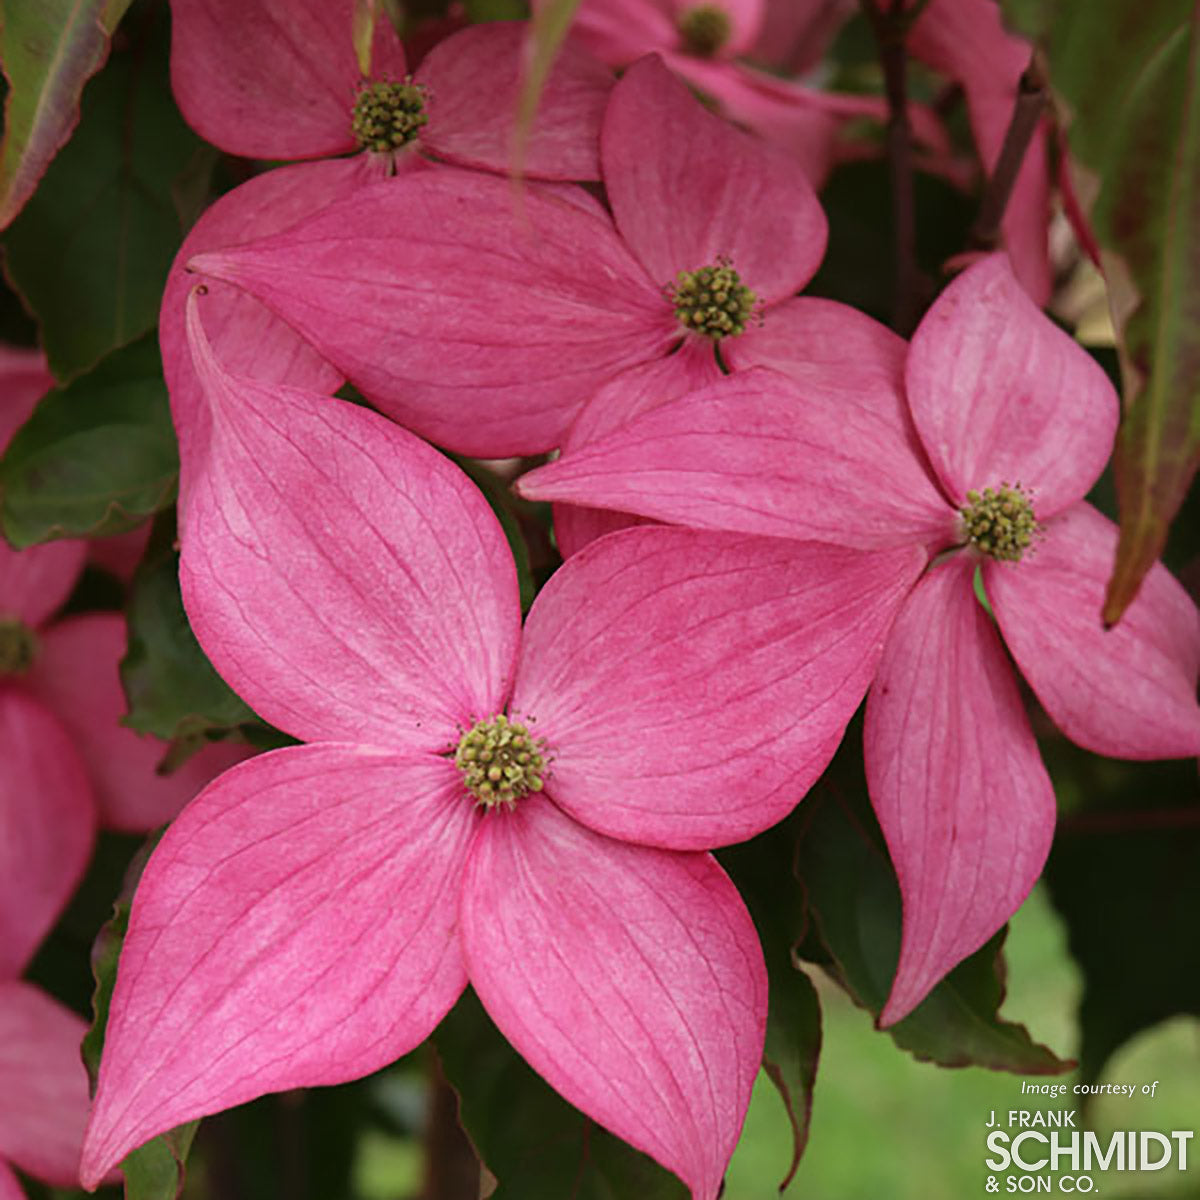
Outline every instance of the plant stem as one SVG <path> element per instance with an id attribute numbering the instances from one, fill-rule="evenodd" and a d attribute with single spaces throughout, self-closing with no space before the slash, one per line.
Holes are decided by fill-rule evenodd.
<path id="1" fill-rule="evenodd" d="M 1067 834 L 1103 834 L 1141 832 L 1155 830 L 1200 829 L 1200 808 L 1179 808 L 1115 812 L 1081 813 L 1062 817 L 1059 822 L 1060 831 Z"/>
<path id="2" fill-rule="evenodd" d="M 889 114 L 885 140 L 893 201 L 893 220 L 895 244 L 894 269 L 895 288 L 892 325 L 898 333 L 907 337 L 917 325 L 925 289 L 916 260 L 916 229 L 910 123 L 907 110 L 907 61 L 905 39 L 914 14 L 905 10 L 905 0 L 890 0 L 885 12 L 881 6 L 885 0 L 860 0 L 861 7 L 874 32 L 879 48 Z"/>
<path id="3" fill-rule="evenodd" d="M 1029 146 L 1047 105 L 1048 92 L 1044 73 L 1035 50 L 1028 67 L 1021 77 L 1012 115 L 999 156 L 985 189 L 979 212 L 970 232 L 970 242 L 975 249 L 989 250 L 997 248 L 1001 241 L 1001 225 L 1014 186 Z"/>

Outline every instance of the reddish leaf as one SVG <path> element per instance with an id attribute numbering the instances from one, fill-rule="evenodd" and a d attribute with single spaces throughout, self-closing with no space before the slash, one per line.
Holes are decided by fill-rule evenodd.
<path id="1" fill-rule="evenodd" d="M 1121 534 L 1103 615 L 1110 624 L 1120 619 L 1165 544 L 1168 526 L 1182 502 L 1200 459 L 1200 227 L 1194 218 L 1200 204 L 1200 9 L 1185 0 L 1111 0 L 1103 5 L 1004 0 L 1009 13 L 1040 40 L 1047 55 L 1051 82 L 1066 122 L 1072 179 L 1101 252 L 1122 359 L 1125 416 L 1117 447 L 1116 475 L 1121 515 Z"/>

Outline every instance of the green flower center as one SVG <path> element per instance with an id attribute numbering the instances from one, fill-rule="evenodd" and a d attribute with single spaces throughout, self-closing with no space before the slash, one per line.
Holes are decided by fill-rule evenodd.
<path id="1" fill-rule="evenodd" d="M 1019 561 L 1040 531 L 1033 509 L 1031 496 L 1019 483 L 1012 485 L 1003 482 L 998 489 L 984 488 L 982 492 L 972 490 L 967 493 L 967 504 L 960 509 L 967 538 L 979 551 L 1001 561 Z"/>
<path id="2" fill-rule="evenodd" d="M 714 56 L 728 41 L 732 32 L 732 22 L 726 11 L 713 5 L 703 4 L 683 12 L 678 21 L 678 29 L 688 52 L 700 57 L 708 58 Z"/>
<path id="3" fill-rule="evenodd" d="M 362 149 L 381 153 L 401 149 L 415 139 L 421 127 L 427 123 L 424 90 L 418 85 L 411 83 L 411 77 L 402 82 L 382 81 L 364 84 L 360 90 L 353 110 L 352 131 Z"/>
<path id="4" fill-rule="evenodd" d="M 489 809 L 500 805 L 511 807 L 528 793 L 542 790 L 546 765 L 544 740 L 534 738 L 523 723 L 511 721 L 502 713 L 486 721 L 479 721 L 461 737 L 455 755 L 455 764 L 462 771 L 467 789 L 481 806 Z"/>
<path id="5" fill-rule="evenodd" d="M 0 618 L 0 677 L 24 674 L 32 666 L 38 651 L 38 641 L 32 630 L 17 618 Z"/>
<path id="6" fill-rule="evenodd" d="M 741 282 L 740 276 L 725 258 L 693 272 L 679 271 L 676 281 L 669 289 L 669 295 L 676 317 L 685 328 L 715 340 L 743 333 L 757 303 L 757 295 Z"/>

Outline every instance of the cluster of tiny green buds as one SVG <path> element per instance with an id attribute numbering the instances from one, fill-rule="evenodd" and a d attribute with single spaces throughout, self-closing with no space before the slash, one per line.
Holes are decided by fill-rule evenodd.
<path id="1" fill-rule="evenodd" d="M 727 259 L 720 259 L 717 263 L 692 272 L 680 271 L 669 293 L 676 317 L 685 328 L 715 340 L 742 334 L 753 313 L 757 298 L 755 293 L 741 282 L 740 276 Z"/>
<path id="2" fill-rule="evenodd" d="M 353 111 L 352 128 L 355 138 L 363 149 L 381 153 L 401 149 L 415 139 L 421 127 L 427 123 L 424 90 L 408 78 L 404 82 L 381 81 L 364 83 L 360 89 Z"/>
<path id="3" fill-rule="evenodd" d="M 1031 495 L 1019 484 L 1002 483 L 999 488 L 984 488 L 982 492 L 974 490 L 967 492 L 967 504 L 960 509 L 966 537 L 981 552 L 1001 561 L 1019 561 L 1040 531 L 1033 509 Z"/>
<path id="4" fill-rule="evenodd" d="M 722 8 L 708 4 L 702 4 L 688 9 L 679 17 L 677 26 L 686 50 L 699 57 L 711 58 L 728 42 L 732 32 L 732 22 L 727 12 Z"/>
<path id="5" fill-rule="evenodd" d="M 24 674 L 32 666 L 37 654 L 38 645 L 36 637 L 31 629 L 20 620 L 15 618 L 0 618 L 0 677 Z"/>
<path id="6" fill-rule="evenodd" d="M 461 737 L 455 755 L 455 764 L 462 771 L 467 788 L 481 806 L 490 808 L 500 805 L 510 807 L 527 794 L 542 790 L 546 765 L 544 740 L 534 738 L 523 723 L 511 721 L 502 713 L 486 721 L 479 721 Z"/>

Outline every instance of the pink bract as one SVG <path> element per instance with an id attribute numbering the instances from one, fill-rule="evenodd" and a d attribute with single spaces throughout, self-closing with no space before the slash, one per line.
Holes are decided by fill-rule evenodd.
<path id="1" fill-rule="evenodd" d="M 1200 712 L 1194 695 L 1200 662 L 1200 619 L 1190 599 L 1159 565 L 1121 627 L 1105 633 L 1098 617 L 1116 529 L 1081 499 L 1107 461 L 1116 427 L 1117 398 L 1108 379 L 1087 353 L 1034 308 L 1001 254 L 970 267 L 931 307 L 904 358 L 902 342 L 843 314 L 842 349 L 853 347 L 851 367 L 819 349 L 834 336 L 813 338 L 818 354 L 809 359 L 782 343 L 752 347 L 764 364 L 644 413 L 619 429 L 524 477 L 517 486 L 527 497 L 615 508 L 694 527 L 788 538 L 817 538 L 862 548 L 918 544 L 934 553 L 965 547 L 931 568 L 904 602 L 868 702 L 865 740 L 868 783 L 901 883 L 904 917 L 901 960 L 882 1024 L 903 1018 L 953 965 L 984 943 L 1018 906 L 1041 871 L 1054 823 L 1053 797 L 995 629 L 971 594 L 977 569 L 1005 643 L 1051 717 L 1070 738 L 1095 751 L 1121 757 L 1190 757 L 1200 752 Z M 1042 531 L 1020 561 L 999 560 L 969 545 L 960 507 L 973 503 L 972 493 L 1019 484 Z"/>
<path id="2" fill-rule="evenodd" d="M 24 1200 L 25 1194 L 8 1167 L 9 1162 L 46 1183 L 65 1188 L 77 1187 L 81 1143 L 89 1105 L 87 1076 L 79 1054 L 79 1044 L 86 1030 L 85 1022 L 33 985 L 13 979 L 0 979 L 0 1196 L 5 1200 Z"/>
<path id="3" fill-rule="evenodd" d="M 713 339 L 683 327 L 669 293 L 681 274 L 725 263 L 738 272 L 768 320 L 772 311 L 812 277 L 824 250 L 827 223 L 811 188 L 796 164 L 706 112 L 653 56 L 633 66 L 615 89 L 605 119 L 601 148 L 613 220 L 583 193 L 529 185 L 517 197 L 503 181 L 445 168 L 371 187 L 278 235 L 234 250 L 200 255 L 189 264 L 195 272 L 237 284 L 284 318 L 385 413 L 429 439 L 463 453 L 496 456 L 546 451 L 558 444 L 582 403 L 626 368 L 668 356 L 683 344 L 698 343 L 714 362 Z"/>
<path id="4" fill-rule="evenodd" d="M 813 545 L 659 528 L 629 530 L 592 543 L 543 588 L 522 631 L 514 566 L 496 519 L 477 491 L 444 457 L 371 411 L 289 388 L 230 377 L 214 357 L 201 327 L 194 299 L 188 329 L 212 416 L 210 450 L 194 484 L 180 577 L 191 622 L 217 668 L 266 718 L 312 744 L 264 755 L 221 776 L 169 829 L 141 879 L 120 968 L 82 1176 L 87 1182 L 157 1131 L 276 1089 L 343 1081 L 382 1067 L 427 1037 L 469 980 L 513 1046 L 573 1104 L 677 1173 L 700 1199 L 713 1200 L 740 1128 L 762 1051 L 767 979 L 754 929 L 731 883 L 704 849 L 749 837 L 787 813 L 826 764 L 871 675 L 897 605 L 925 561 L 913 547 L 868 554 Z M 523 722 L 547 759 L 529 793 L 491 808 L 454 759 L 468 729 Z"/>
<path id="5" fill-rule="evenodd" d="M 906 43 L 910 52 L 964 87 L 971 128 L 985 172 L 990 173 L 996 165 L 1013 112 L 1023 74 L 1031 63 L 1032 45 L 1003 27 L 1001 8 L 995 0 L 929 0 L 913 25 Z M 1053 281 L 1049 257 L 1050 167 L 1048 127 L 1044 122 L 1035 132 L 1020 169 L 1002 221 L 1003 239 L 1017 277 L 1037 305 L 1044 306 L 1050 297 Z"/>

